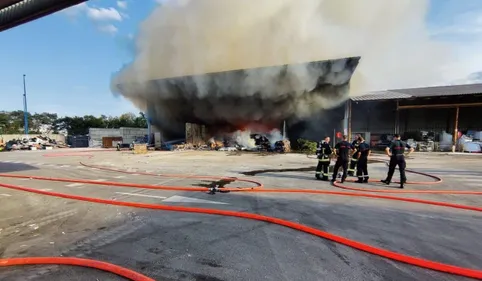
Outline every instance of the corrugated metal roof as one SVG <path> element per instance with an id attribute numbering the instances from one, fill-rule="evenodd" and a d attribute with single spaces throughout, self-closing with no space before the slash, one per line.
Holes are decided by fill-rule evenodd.
<path id="1" fill-rule="evenodd" d="M 408 94 L 390 91 L 379 91 L 381 92 L 377 92 L 370 94 L 354 97 L 351 98 L 352 101 L 367 101 L 382 100 L 403 99 L 407 99 L 412 97 L 412 96 Z"/>
<path id="2" fill-rule="evenodd" d="M 447 96 L 462 95 L 473 94 L 477 94 L 482 93 L 482 84 L 468 84 L 466 85 L 460 85 L 446 86 L 432 87 L 418 88 L 406 89 L 390 90 L 396 92 L 408 94 L 414 97 L 424 97 Z"/>
<path id="3" fill-rule="evenodd" d="M 381 100 L 404 99 L 426 97 L 451 96 L 461 95 L 482 94 L 482 83 L 480 84 L 474 84 L 460 85 L 448 86 L 430 87 L 420 88 L 400 89 L 385 91 L 376 92 L 361 96 L 351 98 L 352 101 L 368 101 Z"/>

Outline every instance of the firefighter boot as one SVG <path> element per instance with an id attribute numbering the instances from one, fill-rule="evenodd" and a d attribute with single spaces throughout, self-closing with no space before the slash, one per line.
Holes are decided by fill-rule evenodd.
<path id="1" fill-rule="evenodd" d="M 328 176 L 323 176 L 322 179 L 324 181 L 328 181 L 329 180 Z"/>
<path id="2" fill-rule="evenodd" d="M 363 183 L 368 183 L 369 179 L 369 177 L 367 176 L 363 179 Z"/>
<path id="3" fill-rule="evenodd" d="M 385 180 L 381 180 L 379 181 L 388 185 L 390 184 L 390 180 L 389 182 L 386 178 Z"/>
<path id="4" fill-rule="evenodd" d="M 358 180 L 354 182 L 357 183 L 363 183 L 364 182 L 362 177 L 358 177 Z"/>

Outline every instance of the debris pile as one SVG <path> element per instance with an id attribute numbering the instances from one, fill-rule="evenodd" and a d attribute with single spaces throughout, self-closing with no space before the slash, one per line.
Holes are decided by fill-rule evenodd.
<path id="1" fill-rule="evenodd" d="M 219 134 L 218 136 L 209 138 L 206 142 L 198 141 L 195 143 L 184 140 L 173 143 L 167 144 L 164 147 L 169 150 L 175 150 L 179 151 L 186 150 L 204 150 L 227 151 L 243 151 L 266 152 L 271 152 L 286 153 L 291 151 L 290 142 L 282 137 L 278 130 L 274 130 L 269 133 L 264 134 L 258 133 L 251 133 L 248 131 L 239 131 L 229 134 Z"/>
<path id="2" fill-rule="evenodd" d="M 63 142 L 59 142 L 46 136 L 39 136 L 34 137 L 30 138 L 16 139 L 11 140 L 4 143 L 3 140 L 0 140 L 0 151 L 24 150 L 50 149 L 57 148 L 67 148 L 68 146 Z"/>

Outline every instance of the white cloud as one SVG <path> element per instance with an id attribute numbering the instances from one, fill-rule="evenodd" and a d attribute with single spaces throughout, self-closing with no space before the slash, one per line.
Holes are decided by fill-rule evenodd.
<path id="1" fill-rule="evenodd" d="M 87 4 L 84 2 L 64 10 L 62 10 L 62 13 L 70 17 L 75 17 L 79 15 L 85 11 L 87 7 Z"/>
<path id="2" fill-rule="evenodd" d="M 107 33 L 112 35 L 116 33 L 117 33 L 118 29 L 112 24 L 108 24 L 104 25 L 99 25 L 98 28 L 99 31 Z"/>
<path id="3" fill-rule="evenodd" d="M 82 3 L 77 5 L 63 11 L 63 13 L 69 17 L 74 18 L 83 15 L 85 16 L 93 22 L 99 31 L 104 32 L 110 34 L 114 34 L 119 30 L 116 26 L 111 23 L 114 22 L 119 22 L 128 17 L 126 14 L 120 12 L 116 8 L 112 7 L 105 8 L 103 7 L 95 7 L 91 6 L 86 3 Z M 118 8 L 127 8 L 127 2 L 125 1 L 117 1 Z"/>
<path id="4" fill-rule="evenodd" d="M 113 8 L 114 7 L 106 8 L 99 8 L 87 7 L 86 13 L 89 18 L 95 21 L 122 21 L 122 16 L 117 9 Z"/>
<path id="5" fill-rule="evenodd" d="M 117 6 L 121 9 L 126 9 L 127 7 L 127 1 L 117 1 Z"/>

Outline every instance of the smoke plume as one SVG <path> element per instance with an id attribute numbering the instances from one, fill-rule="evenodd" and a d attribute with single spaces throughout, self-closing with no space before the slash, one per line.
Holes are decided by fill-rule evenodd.
<path id="1" fill-rule="evenodd" d="M 143 111 L 147 111 L 154 124 L 162 130 L 174 134 L 179 133 L 184 122 L 197 122 L 227 128 L 232 131 L 253 123 L 263 124 L 273 129 L 285 118 L 306 119 L 323 109 L 335 107 L 346 100 L 349 94 L 355 95 L 374 90 L 430 85 L 445 82 L 441 69 L 450 58 L 450 50 L 445 46 L 431 41 L 425 30 L 424 18 L 428 8 L 428 0 L 366 0 L 362 1 L 342 0 L 173 0 L 163 2 L 141 25 L 137 40 L 137 54 L 134 61 L 116 74 L 112 82 L 113 90 L 130 100 Z M 352 79 L 358 60 L 361 56 L 360 64 Z M 328 62 L 308 63 L 321 60 L 333 60 Z M 241 70 L 223 74 L 218 72 Z"/>

